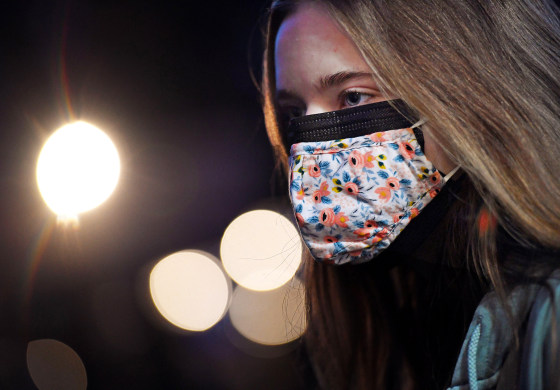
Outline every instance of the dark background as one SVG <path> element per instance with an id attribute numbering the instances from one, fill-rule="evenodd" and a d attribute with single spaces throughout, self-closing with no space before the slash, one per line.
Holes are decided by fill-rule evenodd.
<path id="1" fill-rule="evenodd" d="M 28 342 L 49 337 L 67 344 L 79 354 L 87 370 L 89 389 L 291 389 L 304 387 L 298 342 L 288 347 L 262 347 L 243 340 L 233 329 L 226 318 L 208 332 L 194 334 L 172 328 L 155 312 L 147 290 L 148 272 L 157 260 L 180 249 L 203 249 L 219 256 L 219 241 L 226 226 L 238 215 L 279 194 L 259 105 L 259 94 L 250 77 L 251 69 L 260 77 L 261 27 L 268 1 L 253 0 L 160 2 L 154 1 L 36 1 L 2 2 L 0 29 L 2 36 L 1 72 L 0 237 L 0 389 L 34 389 L 25 361 Z M 122 167 L 120 182 L 112 196 L 98 208 L 81 216 L 79 229 L 55 225 L 55 217 L 40 198 L 35 179 L 36 160 L 43 143 L 54 130 L 72 119 L 83 119 L 105 130 L 119 149 Z"/>

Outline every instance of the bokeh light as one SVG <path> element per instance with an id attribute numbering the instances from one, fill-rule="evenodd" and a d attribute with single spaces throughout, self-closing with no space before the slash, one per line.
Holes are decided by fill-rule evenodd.
<path id="1" fill-rule="evenodd" d="M 207 253 L 201 251 L 187 250 L 169 255 L 157 263 L 150 274 L 149 282 L 152 299 L 156 307 L 163 317 L 176 326 L 186 330 L 197 331 L 204 331 L 216 324 L 226 314 L 231 294 L 231 283 L 219 265 L 219 260 Z"/>
<path id="2" fill-rule="evenodd" d="M 30 375 L 34 383 L 39 390 L 48 390 L 52 389 L 67 390 L 79 390 L 87 388 L 87 377 L 86 370 L 82 361 L 76 352 L 67 345 L 59 341 L 52 339 L 43 339 L 30 342 L 27 349 L 27 364 Z"/>
<path id="3" fill-rule="evenodd" d="M 302 246 L 300 237 L 293 223 L 280 214 L 269 210 L 254 210 L 237 217 L 226 229 L 221 242 L 221 256 L 225 269 L 234 281 L 246 288 L 258 291 L 266 291 L 280 287 L 291 279 L 299 267 L 302 255 Z"/>
<path id="4" fill-rule="evenodd" d="M 39 190 L 48 207 L 62 219 L 74 219 L 81 213 L 97 207 L 109 197 L 115 188 L 120 174 L 120 162 L 117 150 L 110 138 L 98 128 L 85 122 L 80 121 L 63 126 L 50 136 L 40 152 L 36 171 Z"/>
<path id="5" fill-rule="evenodd" d="M 278 345 L 288 343 L 300 337 L 306 329 L 305 300 L 304 290 L 300 281 L 295 278 L 290 282 L 277 289 L 268 291 L 254 291 L 237 286 L 234 292 L 229 314 L 232 323 L 239 333 L 253 342 L 266 345 Z"/>

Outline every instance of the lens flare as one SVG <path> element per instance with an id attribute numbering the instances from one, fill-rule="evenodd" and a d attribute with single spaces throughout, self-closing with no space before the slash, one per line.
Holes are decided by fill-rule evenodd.
<path id="1" fill-rule="evenodd" d="M 156 264 L 151 273 L 149 279 L 150 291 L 154 304 L 163 317 L 176 326 L 186 330 L 197 331 L 207 330 L 217 323 L 225 314 L 229 304 L 231 284 L 219 265 L 219 260 L 204 252 L 188 250 L 175 253 L 166 257 Z"/>
<path id="2" fill-rule="evenodd" d="M 302 246 L 300 237 L 293 223 L 280 214 L 269 210 L 255 210 L 238 216 L 227 228 L 222 238 L 220 251 L 225 270 L 236 282 L 246 288 L 258 291 L 265 291 L 275 289 L 289 281 L 300 266 L 302 254 Z"/>
<path id="3" fill-rule="evenodd" d="M 87 388 L 87 379 L 86 370 L 82 361 L 76 352 L 67 345 L 59 341 L 52 339 L 43 339 L 30 342 L 27 349 L 27 362 L 28 370 L 33 381 L 38 389 L 74 389 L 78 390 Z"/>
<path id="4" fill-rule="evenodd" d="M 78 214 L 93 209 L 105 201 L 115 189 L 120 173 L 120 162 L 117 150 L 110 138 L 98 128 L 85 122 L 80 121 L 63 126 L 50 136 L 40 152 L 36 171 L 39 190 L 48 207 L 62 219 L 76 219 Z"/>
<path id="5" fill-rule="evenodd" d="M 238 332 L 251 341 L 265 345 L 279 345 L 288 343 L 300 337 L 306 328 L 306 319 L 304 307 L 305 296 L 303 286 L 299 280 L 294 279 L 292 283 L 288 283 L 275 290 L 260 292 L 249 290 L 240 286 L 236 287 L 229 312 L 231 322 Z"/>

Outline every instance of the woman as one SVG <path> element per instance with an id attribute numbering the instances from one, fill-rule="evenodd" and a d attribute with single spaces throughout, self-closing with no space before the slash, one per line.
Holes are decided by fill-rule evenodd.
<path id="1" fill-rule="evenodd" d="M 272 3 L 267 32 L 263 79 L 264 111 L 268 134 L 279 161 L 289 174 L 291 199 L 302 236 L 316 261 L 305 261 L 308 314 L 307 346 L 319 388 L 407 389 L 560 389 L 558 376 L 560 332 L 560 238 L 560 94 L 560 26 L 557 7 L 547 0 L 475 1 L 355 0 L 279 0 Z"/>

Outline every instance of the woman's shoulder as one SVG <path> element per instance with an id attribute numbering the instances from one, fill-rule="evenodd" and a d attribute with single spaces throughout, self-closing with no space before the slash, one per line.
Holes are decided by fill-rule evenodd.
<path id="1" fill-rule="evenodd" d="M 475 312 L 461 350 L 453 375 L 449 390 L 484 389 L 545 389 L 560 388 L 560 380 L 554 367 L 559 367 L 560 361 L 560 268 L 550 273 L 542 282 L 519 285 L 512 290 L 507 299 L 510 310 L 506 309 L 495 292 L 488 293 L 481 301 Z M 518 331 L 516 339 L 514 330 Z"/>
<path id="2" fill-rule="evenodd" d="M 520 342 L 522 341 L 519 371 L 519 381 L 521 388 L 534 389 L 560 389 L 560 374 L 557 370 L 560 366 L 560 269 L 556 269 L 537 292 L 531 306 Z"/>

